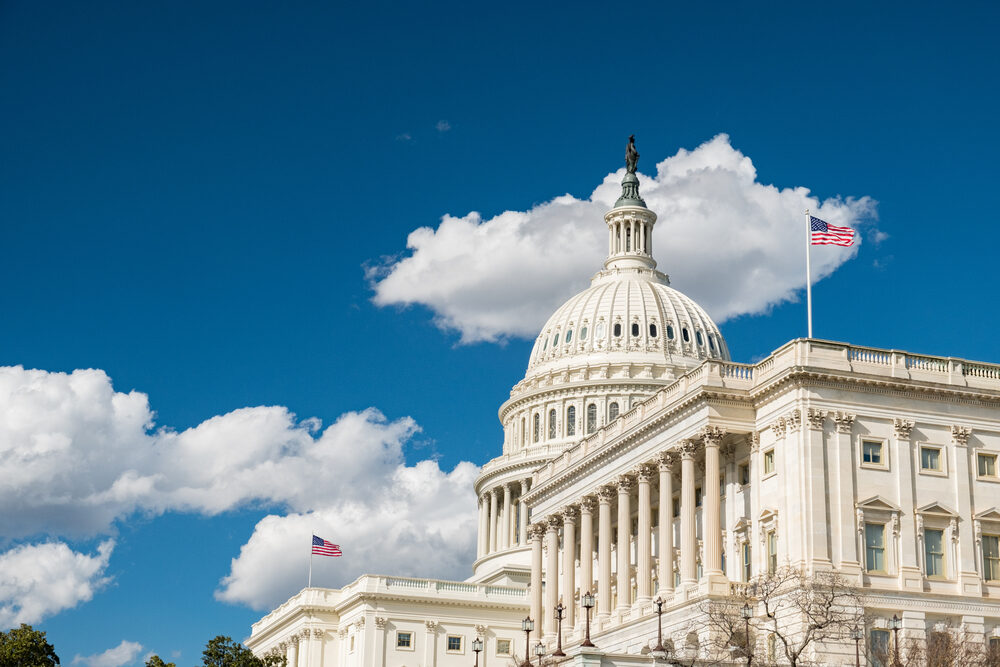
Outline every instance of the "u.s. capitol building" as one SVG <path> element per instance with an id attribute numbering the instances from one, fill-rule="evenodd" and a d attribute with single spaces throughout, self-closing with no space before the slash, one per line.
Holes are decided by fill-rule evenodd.
<path id="1" fill-rule="evenodd" d="M 608 229 L 608 257 L 588 288 L 567 301 L 545 323 L 529 356 L 527 372 L 498 411 L 503 428 L 503 451 L 484 466 L 476 484 L 479 507 L 478 556 L 469 579 L 463 582 L 366 575 L 340 589 L 306 588 L 254 624 L 247 645 L 258 655 L 281 653 L 292 667 L 516 665 L 542 651 L 545 664 L 587 665 L 714 664 L 789 664 L 784 640 L 800 641 L 811 620 L 786 605 L 777 637 L 766 621 L 772 609 L 756 586 L 780 570 L 798 572 L 805 587 L 836 571 L 858 608 L 840 610 L 855 617 L 805 647 L 799 664 L 856 664 L 891 664 L 896 649 L 930 645 L 931 637 L 1000 650 L 1000 366 L 812 339 L 792 340 L 756 364 L 734 363 L 718 327 L 698 304 L 672 288 L 653 258 L 652 231 L 658 217 L 641 199 L 632 158 L 616 206 L 603 216 Z M 711 618 L 713 605 L 730 606 L 740 601 L 727 655 L 724 622 Z M 661 623 L 664 652 L 653 653 Z M 535 624 L 528 637 L 521 627 L 526 616 Z M 582 606 L 586 592 L 595 596 L 591 610 Z M 585 645 L 588 612 L 591 647 Z"/>

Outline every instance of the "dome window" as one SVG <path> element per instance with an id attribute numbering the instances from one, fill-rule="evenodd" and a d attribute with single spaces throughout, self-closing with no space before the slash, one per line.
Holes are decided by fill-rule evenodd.
<path id="1" fill-rule="evenodd" d="M 596 430 L 597 412 L 596 404 L 592 403 L 587 406 L 587 414 L 586 418 L 587 422 L 587 433 L 590 434 Z"/>
<path id="2" fill-rule="evenodd" d="M 703 346 L 704 344 L 702 335 L 701 331 L 696 331 L 696 338 L 698 346 Z"/>
<path id="3" fill-rule="evenodd" d="M 690 335 L 688 329 L 684 326 L 682 329 L 682 338 L 684 342 L 690 342 Z"/>
<path id="4" fill-rule="evenodd" d="M 622 328 L 620 323 L 615 323 L 613 326 L 613 335 L 616 339 L 622 335 Z"/>
<path id="5" fill-rule="evenodd" d="M 558 347 L 559 340 L 559 336 L 558 331 L 554 336 L 552 341 L 553 345 L 554 348 Z"/>
<path id="6" fill-rule="evenodd" d="M 668 339 L 672 340 L 675 336 L 674 331 L 672 325 L 667 325 L 666 330 L 666 334 Z"/>
<path id="7" fill-rule="evenodd" d="M 570 406 L 567 408 L 566 421 L 566 432 L 567 436 L 574 436 L 575 434 L 576 411 L 575 406 Z"/>
<path id="8" fill-rule="evenodd" d="M 548 340 L 547 336 L 543 341 L 543 346 L 542 350 L 543 352 L 547 350 Z"/>
<path id="9" fill-rule="evenodd" d="M 616 402 L 611 402 L 609 406 L 608 412 L 609 422 L 613 421 L 618 418 L 619 412 L 619 404 Z"/>
<path id="10" fill-rule="evenodd" d="M 573 331 L 572 329 L 569 329 L 566 334 L 565 339 L 565 343 L 569 343 L 572 341 Z"/>
<path id="11" fill-rule="evenodd" d="M 638 323 L 637 322 L 633 322 L 631 326 L 631 334 L 634 338 L 639 336 L 640 328 Z"/>
<path id="12" fill-rule="evenodd" d="M 710 350 L 711 349 L 714 353 L 716 350 L 716 348 L 714 336 L 710 334 L 708 337 Z"/>
<path id="13" fill-rule="evenodd" d="M 536 413 L 533 416 L 533 442 L 537 443 L 540 438 L 540 415 Z"/>
<path id="14" fill-rule="evenodd" d="M 652 338 L 656 338 L 658 334 L 657 327 L 655 323 L 651 323 L 649 326 L 649 336 Z"/>
<path id="15" fill-rule="evenodd" d="M 548 417 L 548 439 L 554 439 L 556 436 L 556 409 L 550 409 Z"/>
<path id="16" fill-rule="evenodd" d="M 606 329 L 605 328 L 605 323 L 602 321 L 597 324 L 595 333 L 595 337 L 600 340 L 604 338 Z"/>
<path id="17" fill-rule="evenodd" d="M 585 340 L 587 339 L 588 331 L 588 327 L 585 325 L 581 328 L 580 337 L 581 340 Z"/>

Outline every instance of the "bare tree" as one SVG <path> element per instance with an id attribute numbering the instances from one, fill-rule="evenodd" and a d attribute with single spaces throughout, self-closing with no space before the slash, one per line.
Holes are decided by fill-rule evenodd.
<path id="1" fill-rule="evenodd" d="M 925 638 L 918 639 L 912 638 L 901 646 L 902 661 L 906 666 L 921 667 L 1000 667 L 1000 647 L 984 642 L 982 636 L 978 637 L 970 633 L 964 628 L 945 627 L 929 631 Z M 891 665 L 891 660 L 884 663 Z"/>
<path id="2" fill-rule="evenodd" d="M 851 629 L 858 626 L 862 618 L 862 604 L 854 588 L 836 571 L 821 571 L 808 574 L 789 565 L 758 576 L 747 584 L 734 586 L 731 594 L 726 598 L 709 602 L 704 610 L 707 621 L 709 640 L 716 655 L 726 654 L 746 660 L 748 665 L 773 664 L 780 661 L 795 667 L 811 664 L 807 657 L 826 643 L 847 641 Z M 775 655 L 758 655 L 758 638 L 773 637 Z M 745 606 L 748 617 L 744 617 Z"/>

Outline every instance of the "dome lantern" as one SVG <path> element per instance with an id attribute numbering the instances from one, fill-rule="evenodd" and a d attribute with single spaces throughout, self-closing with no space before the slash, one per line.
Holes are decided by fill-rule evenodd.
<path id="1" fill-rule="evenodd" d="M 641 268 L 654 269 L 657 265 L 652 256 L 652 232 L 657 216 L 647 208 L 639 193 L 639 184 L 636 172 L 639 155 L 635 147 L 634 135 L 630 135 L 626 150 L 626 173 L 622 181 L 622 193 L 612 210 L 605 214 L 605 221 L 609 229 L 609 247 L 608 256 L 604 263 L 605 269 L 622 268 Z"/>

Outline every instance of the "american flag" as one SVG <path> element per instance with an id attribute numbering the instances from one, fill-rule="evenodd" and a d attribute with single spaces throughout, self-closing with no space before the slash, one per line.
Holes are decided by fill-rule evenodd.
<path id="1" fill-rule="evenodd" d="M 811 236 L 811 244 L 816 245 L 835 245 L 847 247 L 854 244 L 854 230 L 850 228 L 835 226 L 815 217 L 810 216 Z"/>
<path id="2" fill-rule="evenodd" d="M 317 536 L 313 535 L 312 538 L 312 554 L 317 555 L 338 557 L 343 555 L 339 546 Z"/>

